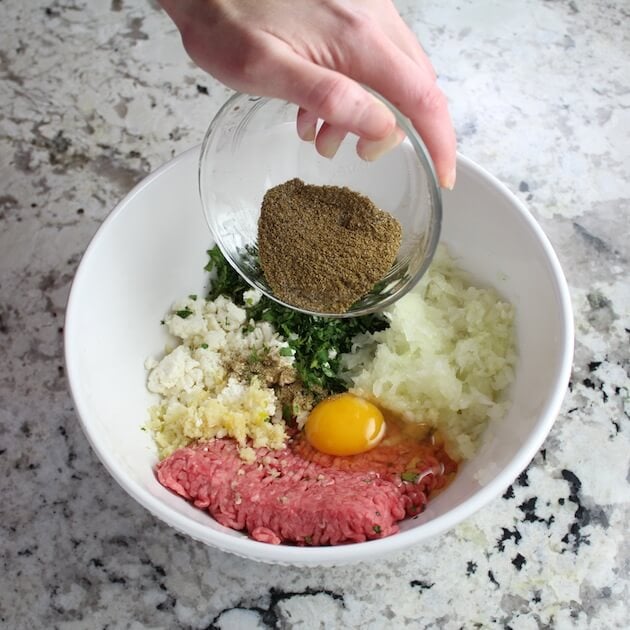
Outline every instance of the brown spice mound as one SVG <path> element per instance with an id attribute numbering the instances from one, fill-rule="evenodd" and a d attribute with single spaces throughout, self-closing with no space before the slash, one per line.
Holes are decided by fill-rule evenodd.
<path id="1" fill-rule="evenodd" d="M 376 283 L 391 269 L 399 249 L 402 233 L 400 223 L 391 215 L 375 206 L 369 198 L 345 187 L 308 185 L 296 178 L 269 189 L 263 200 L 258 226 L 258 246 L 261 266 L 267 281 L 277 297 L 289 304 L 314 311 L 334 313 L 343 313 L 356 301 L 371 290 Z"/>

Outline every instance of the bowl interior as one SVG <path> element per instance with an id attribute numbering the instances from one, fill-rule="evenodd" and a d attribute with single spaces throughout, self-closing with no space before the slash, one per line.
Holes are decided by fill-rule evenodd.
<path id="1" fill-rule="evenodd" d="M 193 149 L 177 158 L 145 180 L 121 202 L 99 230 L 81 262 L 70 295 L 65 328 L 68 377 L 80 420 L 93 447 L 112 475 L 138 501 L 169 524 L 206 543 L 257 560 L 306 565 L 340 564 L 384 555 L 453 526 L 502 491 L 527 464 L 544 439 L 556 415 L 568 380 L 572 350 L 572 321 L 566 285 L 552 249 L 525 209 L 498 183 L 469 161 L 460 157 L 457 189 L 445 196 L 443 238 L 450 250 L 478 281 L 493 285 L 516 306 L 517 335 L 520 354 L 508 417 L 488 428 L 480 452 L 463 466 L 455 481 L 416 519 L 403 522 L 400 533 L 389 538 L 353 545 L 316 549 L 266 545 L 224 528 L 159 485 L 152 472 L 157 459 L 150 435 L 141 430 L 154 397 L 146 390 L 145 358 L 158 355 L 169 341 L 159 322 L 174 301 L 192 293 L 204 294 L 206 251 L 213 243 L 197 195 L 196 172 L 199 149 Z"/>
<path id="2" fill-rule="evenodd" d="M 349 134 L 332 160 L 317 154 L 312 144 L 300 140 L 295 129 L 297 106 L 283 101 L 236 94 L 222 108 L 212 122 L 202 145 L 199 168 L 199 187 L 205 216 L 219 247 L 238 272 L 271 298 L 276 299 L 257 265 L 252 265 L 246 248 L 256 245 L 261 202 L 268 189 L 297 177 L 309 184 L 346 186 L 369 197 L 376 205 L 396 217 L 402 226 L 402 240 L 396 264 L 386 277 L 385 286 L 358 301 L 350 310 L 351 315 L 370 312 L 391 302 L 414 285 L 430 263 L 439 236 L 441 213 L 441 197 L 432 166 L 422 142 L 404 117 L 395 111 L 399 125 L 408 136 L 402 143 L 379 160 L 367 162 L 359 158 L 355 149 L 357 138 Z"/>

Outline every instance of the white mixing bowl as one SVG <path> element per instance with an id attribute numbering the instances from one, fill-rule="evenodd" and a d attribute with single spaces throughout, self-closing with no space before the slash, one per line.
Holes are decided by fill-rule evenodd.
<path id="1" fill-rule="evenodd" d="M 199 541 L 254 560 L 305 566 L 345 564 L 385 556 L 452 528 L 500 494 L 528 464 L 544 440 L 560 408 L 570 374 L 573 344 L 573 320 L 566 280 L 548 240 L 522 203 L 494 178 L 464 157 L 459 156 L 457 187 L 444 195 L 442 238 L 461 265 L 480 282 L 492 285 L 515 305 L 519 357 L 508 416 L 488 427 L 478 454 L 462 465 L 454 483 L 429 503 L 426 511 L 417 519 L 403 522 L 399 533 L 383 539 L 334 547 L 304 547 L 264 544 L 226 528 L 159 485 L 153 471 L 158 459 L 150 434 L 141 430 L 148 417 L 147 408 L 156 401 L 146 388 L 145 358 L 158 354 L 168 339 L 160 321 L 175 300 L 207 289 L 206 251 L 212 244 L 199 199 L 197 184 L 198 147 L 176 158 L 145 179 L 123 199 L 100 228 L 81 261 L 70 293 L 65 324 L 65 348 L 68 378 L 82 427 L 98 456 L 115 479 L 136 500 L 169 525 Z"/>

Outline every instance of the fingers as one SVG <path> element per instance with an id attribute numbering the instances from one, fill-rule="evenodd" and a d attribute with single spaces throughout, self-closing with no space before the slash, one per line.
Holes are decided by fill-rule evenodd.
<path id="1" fill-rule="evenodd" d="M 315 144 L 317 151 L 324 157 L 331 159 L 336 153 L 347 134 L 346 130 L 341 127 L 323 123 L 316 138 Z"/>
<path id="2" fill-rule="evenodd" d="M 271 68 L 283 67 L 283 72 L 273 74 L 273 95 L 298 104 L 305 112 L 298 117 L 298 128 L 309 137 L 312 133 L 313 124 L 318 119 L 324 120 L 331 126 L 339 128 L 370 140 L 381 140 L 391 134 L 395 126 L 395 119 L 391 111 L 382 103 L 352 79 L 340 73 L 318 65 L 288 50 L 275 48 L 272 53 L 273 58 L 267 60 L 261 71 Z M 265 80 L 259 81 L 264 88 Z"/>
<path id="3" fill-rule="evenodd" d="M 300 108 L 297 117 L 297 129 L 299 137 L 305 141 L 310 142 L 314 140 L 317 151 L 324 157 L 331 159 L 337 152 L 347 135 L 346 129 L 323 122 L 318 132 L 316 128 L 319 119 L 312 113 Z M 357 143 L 357 154 L 366 161 L 374 161 L 399 144 L 404 140 L 405 134 L 399 127 L 395 127 L 394 131 L 381 140 L 368 140 L 360 137 Z"/>
<path id="4" fill-rule="evenodd" d="M 384 35 L 377 40 L 375 53 L 387 61 L 389 72 L 384 72 L 373 64 L 367 63 L 360 59 L 355 69 L 355 78 L 371 87 L 397 107 L 409 119 L 422 138 L 432 158 L 441 186 L 451 189 L 455 184 L 456 141 L 446 98 L 437 85 L 434 73 L 428 62 L 421 65 L 413 60 Z"/>
<path id="5" fill-rule="evenodd" d="M 411 122 L 423 140 L 432 159 L 441 187 L 452 189 L 455 183 L 456 141 L 446 99 L 436 82 L 435 72 L 417 40 L 398 16 L 399 23 L 387 23 L 387 32 L 376 31 L 362 43 L 355 42 L 354 56 L 344 72 L 357 81 L 369 86 L 396 106 Z M 360 136 L 356 151 L 363 159 L 374 160 L 400 142 L 403 136 L 388 119 L 384 127 L 379 116 L 379 106 L 366 105 L 366 97 L 374 98 L 353 81 L 349 82 L 345 76 L 336 73 L 324 77 L 309 66 L 308 95 L 284 97 L 299 103 L 306 111 L 298 116 L 298 131 L 301 137 L 312 138 L 316 131 L 317 117 L 326 120 L 315 143 L 318 151 L 328 157 L 334 155 L 347 130 Z M 295 71 L 300 71 L 300 58 L 295 63 Z M 297 89 L 301 89 L 304 83 L 296 83 Z M 361 115 L 366 117 L 361 121 L 356 117 Z M 311 82 L 315 76 L 319 83 Z M 375 58 L 380 59 L 379 63 L 374 63 Z"/>
<path id="6" fill-rule="evenodd" d="M 318 119 L 317 115 L 302 108 L 299 107 L 296 121 L 297 131 L 299 136 L 303 141 L 310 142 L 315 141 Z"/>
<path id="7" fill-rule="evenodd" d="M 392 149 L 403 141 L 405 137 L 404 132 L 397 126 L 392 133 L 384 139 L 379 141 L 373 141 L 360 138 L 357 144 L 357 152 L 360 157 L 367 161 L 374 161 Z"/>
<path id="8" fill-rule="evenodd" d="M 300 107 L 297 116 L 297 129 L 299 137 L 303 140 L 309 142 L 315 141 L 315 145 L 318 152 L 324 157 L 331 159 L 336 153 L 339 147 L 347 135 L 346 130 L 340 127 L 331 125 L 325 122 L 321 126 L 318 133 L 317 130 L 318 116 Z"/>
<path id="9" fill-rule="evenodd" d="M 418 66 L 426 84 L 431 86 L 429 93 L 425 93 L 428 99 L 437 98 L 439 102 L 437 109 L 437 118 L 432 124 L 430 111 L 426 116 L 419 110 L 415 116 L 410 111 L 403 111 L 410 119 L 425 143 L 434 162 L 441 186 L 448 189 L 452 189 L 455 183 L 456 169 L 456 139 L 446 99 L 437 85 L 435 71 L 430 61 L 416 37 L 395 10 L 388 31 L 391 41 L 396 42 L 401 50 Z M 439 91 L 442 96 L 432 97 L 431 91 Z"/>

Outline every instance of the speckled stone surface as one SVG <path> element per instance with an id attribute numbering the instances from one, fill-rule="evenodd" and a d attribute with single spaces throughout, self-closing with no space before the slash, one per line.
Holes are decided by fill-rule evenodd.
<path id="1" fill-rule="evenodd" d="M 192 542 L 160 523 L 121 490 L 97 460 L 80 430 L 66 386 L 62 357 L 64 306 L 82 251 L 115 202 L 148 172 L 201 140 L 207 124 L 229 92 L 188 63 L 173 26 L 160 11 L 144 1 L 0 0 L 0 625 L 4 628 L 235 628 L 628 628 L 630 589 L 630 402 L 629 398 L 630 290 L 630 6 L 626 0 L 399 2 L 400 9 L 430 53 L 452 105 L 461 151 L 494 173 L 526 201 L 555 246 L 570 284 L 576 318 L 576 357 L 571 384 L 560 415 L 541 452 L 501 498 L 450 533 L 382 562 L 346 568 L 307 570 L 257 565 Z"/>

